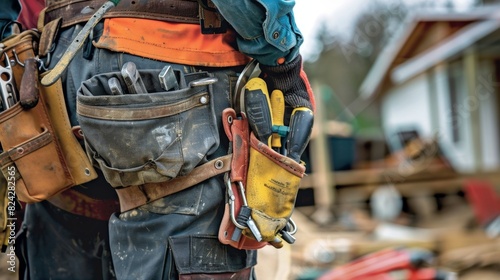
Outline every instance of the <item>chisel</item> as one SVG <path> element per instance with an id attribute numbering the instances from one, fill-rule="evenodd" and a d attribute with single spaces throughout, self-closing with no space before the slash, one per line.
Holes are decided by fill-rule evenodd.
<path id="1" fill-rule="evenodd" d="M 143 94 L 148 93 L 146 89 L 145 85 L 135 64 L 135 63 L 131 62 L 127 62 L 122 66 L 121 73 L 127 87 L 129 93 L 132 94 Z"/>

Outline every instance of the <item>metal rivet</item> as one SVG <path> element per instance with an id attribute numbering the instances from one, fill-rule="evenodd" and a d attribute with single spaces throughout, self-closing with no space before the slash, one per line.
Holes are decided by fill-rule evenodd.
<path id="1" fill-rule="evenodd" d="M 220 169 L 219 170 L 223 168 L 224 164 L 225 163 L 221 160 L 219 160 L 215 161 L 215 165 L 214 163 L 216 169 Z"/>
<path id="2" fill-rule="evenodd" d="M 275 31 L 272 36 L 273 36 L 273 39 L 278 39 L 279 37 L 279 32 L 277 31 Z"/>
<path id="3" fill-rule="evenodd" d="M 85 168 L 84 172 L 86 176 L 90 176 L 91 173 L 89 169 L 87 168 Z"/>
<path id="4" fill-rule="evenodd" d="M 200 103 L 203 104 L 207 104 L 208 102 L 208 100 L 206 96 L 202 96 L 200 99 Z"/>
<path id="5" fill-rule="evenodd" d="M 24 148 L 20 147 L 16 149 L 16 150 L 18 154 L 23 154 L 24 152 Z"/>

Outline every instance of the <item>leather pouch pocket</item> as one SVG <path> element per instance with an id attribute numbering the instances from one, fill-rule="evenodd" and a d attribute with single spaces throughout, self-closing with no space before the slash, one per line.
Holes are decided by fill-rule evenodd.
<path id="1" fill-rule="evenodd" d="M 71 175 L 67 169 L 66 162 L 62 154 L 49 121 L 44 102 L 39 102 L 35 107 L 27 110 L 22 108 L 19 103 L 5 111 L 0 116 L 0 140 L 5 151 L 0 155 L 0 160 L 2 171 L 5 175 L 10 166 L 15 166 L 16 174 L 16 194 L 21 201 L 28 202 L 36 202 L 41 201 L 73 185 Z"/>
<path id="2" fill-rule="evenodd" d="M 29 203 L 42 201 L 72 186 L 85 183 L 96 178 L 97 174 L 85 154 L 82 147 L 71 131 L 62 88 L 61 79 L 49 86 L 41 86 L 39 80 L 40 76 L 38 71 L 39 63 L 35 57 L 39 40 L 39 33 L 33 30 L 28 30 L 3 42 L 4 46 L 1 65 L 6 74 L 11 78 L 12 89 L 18 94 L 17 103 L 8 108 L 4 108 L 0 113 L 0 142 L 1 146 L 0 165 L 4 174 L 15 167 L 16 191 L 19 200 Z"/>
<path id="3" fill-rule="evenodd" d="M 197 165 L 206 161 L 206 156 L 214 151 L 218 147 L 219 141 L 212 100 L 212 85 L 217 80 L 204 72 L 188 74 L 182 77 L 180 90 L 164 91 L 157 80 L 159 70 L 145 70 L 140 72 L 149 93 L 112 95 L 107 81 L 114 77 L 118 79 L 122 88 L 126 88 L 124 80 L 119 72 L 107 73 L 96 75 L 82 84 L 77 94 L 77 117 L 84 135 L 85 145 L 89 158 L 99 166 L 108 182 L 114 187 L 122 187 L 167 181 L 178 176 L 186 175 Z"/>

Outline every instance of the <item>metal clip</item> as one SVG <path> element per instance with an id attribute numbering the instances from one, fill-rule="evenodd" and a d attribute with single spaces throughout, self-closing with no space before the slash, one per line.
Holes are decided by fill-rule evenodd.
<path id="1" fill-rule="evenodd" d="M 26 66 L 24 65 L 25 64 L 21 62 L 19 58 L 15 49 L 13 49 L 12 52 L 14 56 L 15 62 L 16 63 L 20 65 L 22 67 Z M 12 64 L 16 65 L 13 63 L 12 63 Z"/>
<path id="2" fill-rule="evenodd" d="M 10 61 L 8 55 L 4 52 L 3 54 L 6 67 L 0 65 L 0 90 L 3 110 L 6 110 L 14 105 L 18 102 L 18 98 L 16 92 L 16 88 L 14 83 L 13 74 Z"/>

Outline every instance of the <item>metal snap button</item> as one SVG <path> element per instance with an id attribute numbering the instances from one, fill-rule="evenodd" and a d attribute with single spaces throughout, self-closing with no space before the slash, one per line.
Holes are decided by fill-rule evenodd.
<path id="1" fill-rule="evenodd" d="M 214 162 L 216 163 L 214 164 L 216 169 L 220 170 L 221 169 L 224 167 L 224 162 L 222 160 L 218 160 Z"/>
<path id="2" fill-rule="evenodd" d="M 206 96 L 202 96 L 200 99 L 200 103 L 203 104 L 207 104 L 208 102 L 208 98 Z"/>

